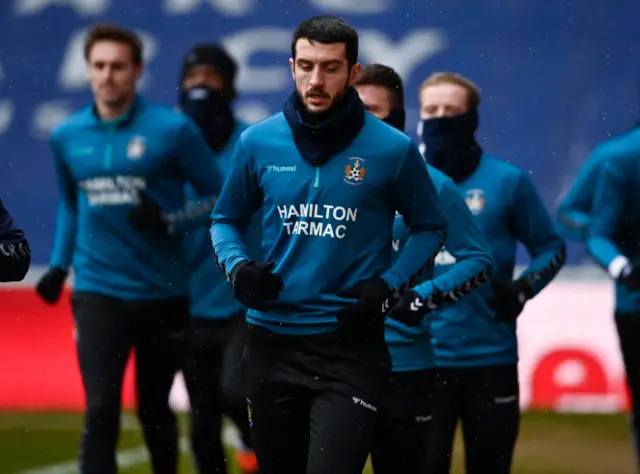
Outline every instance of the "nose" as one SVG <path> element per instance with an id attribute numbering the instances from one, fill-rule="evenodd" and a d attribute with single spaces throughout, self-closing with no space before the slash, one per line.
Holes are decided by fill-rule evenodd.
<path id="1" fill-rule="evenodd" d="M 323 74 L 319 67 L 317 67 L 313 69 L 313 70 L 309 80 L 309 86 L 314 87 L 322 87 L 324 84 L 324 79 Z"/>

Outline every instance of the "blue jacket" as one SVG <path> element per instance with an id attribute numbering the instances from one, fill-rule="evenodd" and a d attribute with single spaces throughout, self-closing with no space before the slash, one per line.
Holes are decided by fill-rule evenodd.
<path id="1" fill-rule="evenodd" d="M 491 156 L 484 155 L 474 173 L 464 181 L 456 185 L 488 241 L 496 267 L 494 279 L 512 280 L 514 272 L 517 243 L 522 242 L 531 256 L 531 263 L 522 276 L 531 276 L 535 281 L 533 288 L 536 295 L 555 277 L 565 260 L 565 243 L 559 236 L 542 200 L 527 174 L 514 166 Z M 432 341 L 438 366 L 479 366 L 517 363 L 518 357 L 516 323 L 496 322 L 494 313 L 487 304 L 493 293 L 490 285 L 485 285 L 466 298 L 435 313 L 432 318 Z M 442 264 L 436 265 L 436 277 L 448 271 L 454 260 L 442 258 Z"/>
<path id="2" fill-rule="evenodd" d="M 0 200 L 0 282 L 13 282 L 23 280 L 29 269 L 31 258 L 31 252 L 26 238 L 23 231 L 16 226 L 12 218 Z"/>
<path id="3" fill-rule="evenodd" d="M 628 180 L 632 180 L 633 176 L 623 177 L 620 190 L 615 188 L 619 181 L 619 173 L 640 156 L 640 127 L 629 133 L 616 137 L 601 144 L 595 149 L 578 175 L 572 188 L 561 204 L 558 213 L 559 228 L 564 237 L 587 243 L 587 250 L 601 266 L 608 270 L 615 258 L 620 255 L 631 260 L 640 255 L 640 250 L 637 244 L 640 232 L 631 210 L 631 196 L 624 195 Z M 616 311 L 623 313 L 634 313 L 640 310 L 640 292 L 632 290 L 616 282 L 615 288 L 616 302 Z M 603 228 L 604 221 L 611 228 Z M 594 225 L 594 219 L 599 220 Z M 590 237 L 594 231 L 596 235 Z M 616 264 L 611 268 L 615 270 Z"/>
<path id="4" fill-rule="evenodd" d="M 608 158 L 603 162 L 595 190 L 591 224 L 587 241 L 587 249 L 597 262 L 616 278 L 627 263 L 640 257 L 640 248 L 638 241 L 640 234 L 640 205 L 638 198 L 638 190 L 640 186 L 640 129 L 620 138 L 611 143 Z M 623 314 L 638 314 L 640 310 L 640 292 L 631 290 L 616 280 L 616 312 Z M 625 228 L 625 232 L 620 232 L 621 225 Z"/>
<path id="5" fill-rule="evenodd" d="M 362 280 L 380 276 L 393 288 L 406 284 L 440 249 L 447 223 L 438 205 L 436 192 L 418 149 L 407 136 L 367 113 L 362 129 L 348 146 L 322 166 L 313 166 L 301 157 L 294 143 L 291 130 L 283 114 L 279 113 L 251 127 L 243 133 L 236 147 L 231 172 L 213 211 L 212 240 L 219 262 L 228 275 L 237 263 L 248 259 L 243 237 L 252 214 L 263 207 L 262 250 L 265 260 L 276 263 L 275 272 L 283 277 L 284 285 L 279 301 L 272 303 L 267 311 L 248 310 L 247 320 L 281 333 L 310 334 L 337 329 L 336 311 L 353 302 L 339 297 L 335 293 Z M 402 214 L 411 234 L 403 253 L 391 268 L 393 222 L 396 210 Z"/>
<path id="6" fill-rule="evenodd" d="M 51 139 L 60 196 L 54 246 L 50 262 L 52 267 L 74 268 L 76 291 L 90 291 L 124 299 L 150 299 L 169 298 L 187 295 L 186 264 L 182 247 L 182 233 L 167 236 L 143 234 L 133 229 L 126 218 L 138 199 L 138 192 L 143 190 L 164 209 L 175 210 L 184 207 L 184 186 L 189 181 L 202 197 L 219 194 L 222 181 L 215 167 L 215 158 L 195 125 L 180 113 L 148 101 L 138 95 L 129 111 L 120 119 L 107 122 L 100 120 L 91 106 L 74 114 L 55 130 Z"/>
<path id="7" fill-rule="evenodd" d="M 434 279 L 434 267 L 429 268 L 422 279 L 422 283 L 413 289 L 425 299 L 433 295 L 435 291 L 446 294 L 464 286 L 467 292 L 474 291 L 487 281 L 494 268 L 494 264 L 487 241 L 464 201 L 459 195 L 455 183 L 443 173 L 427 164 L 429 172 L 437 191 L 440 205 L 449 223 L 445 245 L 435 259 L 436 268 L 444 265 L 448 271 L 438 271 L 438 277 Z M 409 327 L 391 318 L 386 319 L 385 337 L 391 354 L 394 371 L 416 371 L 430 368 L 436 365 L 431 340 L 430 320 L 431 316 L 427 316 L 419 327 Z M 393 242 L 394 256 L 398 255 L 404 246 L 409 235 L 409 230 L 405 227 L 401 216 L 397 214 L 394 225 L 394 238 Z"/>
<path id="8" fill-rule="evenodd" d="M 582 242 L 586 241 L 588 230 L 590 225 L 593 205 L 593 198 L 599 173 L 604 159 L 608 156 L 602 146 L 594 151 L 578 174 L 571 188 L 560 204 L 557 211 L 557 227 L 561 236 L 568 240 Z"/>
<path id="9" fill-rule="evenodd" d="M 215 256 L 210 237 L 209 230 L 211 206 L 206 213 L 201 214 L 204 218 L 201 226 L 191 228 L 185 231 L 185 248 L 189 273 L 189 283 L 190 311 L 192 317 L 219 319 L 228 319 L 244 308 L 234 297 L 233 290 L 216 265 Z M 221 176 L 228 176 L 230 169 L 233 150 L 242 132 L 249 126 L 245 123 L 237 122 L 235 130 L 227 145 L 215 156 L 215 164 Z M 248 255 L 254 260 L 260 260 L 260 243 L 259 214 L 256 215 L 247 234 Z M 197 209 L 197 194 L 190 184 L 186 190 L 191 205 Z M 197 210 L 192 215 L 195 219 Z"/>

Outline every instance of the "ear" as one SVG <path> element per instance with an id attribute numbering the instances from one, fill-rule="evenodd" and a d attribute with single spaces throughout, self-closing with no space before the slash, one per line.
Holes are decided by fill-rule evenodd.
<path id="1" fill-rule="evenodd" d="M 291 58 L 290 57 L 289 62 L 291 69 L 292 76 L 294 79 L 295 81 L 295 63 L 293 58 Z"/>
<path id="2" fill-rule="evenodd" d="M 351 69 L 349 77 L 349 85 L 353 86 L 354 85 L 359 74 L 361 70 L 362 66 L 360 63 L 356 63 Z"/>
<path id="3" fill-rule="evenodd" d="M 135 72 L 136 81 L 138 81 L 141 77 L 143 75 L 144 69 L 142 64 L 139 64 L 135 66 L 136 71 Z"/>

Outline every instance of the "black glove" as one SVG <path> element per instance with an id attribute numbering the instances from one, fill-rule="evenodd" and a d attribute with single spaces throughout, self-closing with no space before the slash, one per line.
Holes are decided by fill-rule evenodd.
<path id="1" fill-rule="evenodd" d="M 344 327 L 364 327 L 377 324 L 384 321 L 385 316 L 391 308 L 392 304 L 393 293 L 386 281 L 379 277 L 374 278 L 361 281 L 350 287 L 342 289 L 337 292 L 337 296 L 344 298 L 357 299 L 355 303 L 349 304 L 339 310 L 336 316 L 340 324 Z"/>
<path id="2" fill-rule="evenodd" d="M 410 289 L 404 292 L 390 312 L 389 317 L 403 323 L 408 326 L 419 326 L 421 322 L 428 313 L 437 308 L 436 295 L 432 298 L 425 300 L 416 292 Z"/>
<path id="3" fill-rule="evenodd" d="M 530 284 L 526 281 L 522 279 L 512 281 L 496 280 L 491 280 L 491 285 L 494 293 L 488 303 L 490 308 L 496 313 L 496 320 L 503 322 L 511 322 L 515 321 L 522 311 L 527 301 L 533 297 L 533 290 Z"/>
<path id="4" fill-rule="evenodd" d="M 36 285 L 35 289 L 39 296 L 47 303 L 51 305 L 55 304 L 58 300 L 60 296 L 69 271 L 59 267 L 52 267 L 42 276 Z"/>
<path id="5" fill-rule="evenodd" d="M 640 261 L 634 260 L 623 269 L 618 279 L 619 282 L 627 287 L 632 290 L 640 290 Z"/>
<path id="6" fill-rule="evenodd" d="M 150 232 L 155 234 L 166 235 L 170 234 L 170 227 L 168 223 L 163 217 L 162 210 L 159 204 L 154 200 L 144 191 L 139 191 L 138 195 L 139 199 L 138 203 L 132 208 L 128 215 L 129 224 L 135 229 L 140 232 Z"/>
<path id="7" fill-rule="evenodd" d="M 281 276 L 271 272 L 276 265 L 273 263 L 257 262 L 246 261 L 238 264 L 231 272 L 230 279 L 233 286 L 234 294 L 235 298 L 246 307 L 251 309 L 262 310 L 266 309 L 265 302 L 277 300 L 281 291 L 283 290 L 283 281 Z"/>

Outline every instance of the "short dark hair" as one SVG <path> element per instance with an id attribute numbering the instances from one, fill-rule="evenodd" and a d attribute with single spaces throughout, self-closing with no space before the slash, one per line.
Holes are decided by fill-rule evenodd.
<path id="1" fill-rule="evenodd" d="M 356 79 L 355 85 L 370 85 L 383 87 L 389 91 L 394 106 L 404 107 L 404 90 L 402 78 L 393 68 L 380 64 L 375 63 L 363 66 Z"/>
<path id="2" fill-rule="evenodd" d="M 294 33 L 291 48 L 292 57 L 295 61 L 296 53 L 296 45 L 299 39 L 306 39 L 311 43 L 316 42 L 324 44 L 345 43 L 345 51 L 347 60 L 350 67 L 356 64 L 358 58 L 359 40 L 357 31 L 347 22 L 340 17 L 323 15 L 314 17 L 303 22 L 297 27 Z"/>
<path id="3" fill-rule="evenodd" d="M 125 44 L 131 49 L 131 53 L 134 64 L 139 65 L 143 63 L 143 47 L 140 38 L 131 30 L 112 24 L 99 24 L 93 26 L 86 35 L 84 46 L 84 54 L 85 60 L 89 60 L 90 54 L 92 49 L 97 42 L 108 41 Z"/>

